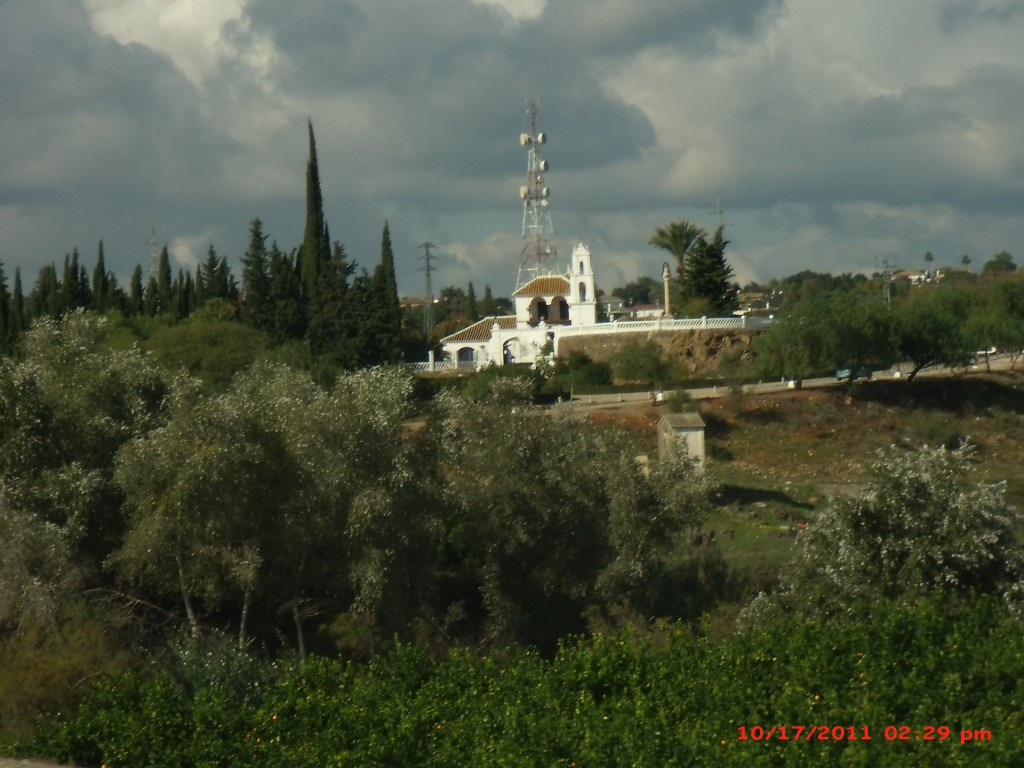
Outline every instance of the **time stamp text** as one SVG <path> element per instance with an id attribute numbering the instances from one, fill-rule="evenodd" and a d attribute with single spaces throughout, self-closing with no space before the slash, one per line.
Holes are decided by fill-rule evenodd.
<path id="1" fill-rule="evenodd" d="M 976 742 L 987 742 L 992 740 L 992 731 L 985 729 L 952 728 L 945 725 L 925 725 L 921 726 L 899 725 L 887 725 L 881 728 L 875 728 L 865 725 L 769 725 L 738 726 L 737 741 L 745 742 L 790 741 L 856 741 L 921 742 L 932 741 L 939 742 L 950 741 L 965 744 Z"/>

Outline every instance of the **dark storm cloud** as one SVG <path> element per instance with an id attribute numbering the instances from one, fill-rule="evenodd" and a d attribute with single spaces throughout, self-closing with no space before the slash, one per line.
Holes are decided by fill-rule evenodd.
<path id="1" fill-rule="evenodd" d="M 1023 150 L 1016 137 L 1024 116 L 1024 70 L 985 68 L 972 73 L 962 81 L 946 86 L 911 88 L 898 95 L 848 100 L 830 106 L 826 114 L 807 124 L 786 114 L 761 115 L 761 126 L 771 123 L 771 130 L 746 136 L 749 180 L 760 187 L 762 198 L 817 199 L 824 195 L 836 201 L 871 199 L 896 205 L 948 203 L 968 211 L 986 210 L 1011 193 L 1024 193 L 1024 181 L 1019 172 Z M 765 151 L 765 135 L 775 135 L 778 152 Z M 806 162 L 793 164 L 792 157 L 799 156 Z"/>
<path id="2" fill-rule="evenodd" d="M 562 146 L 561 163 L 575 167 L 634 152 L 653 141 L 653 133 L 643 115 L 613 99 L 601 88 L 591 62 L 565 53 L 565 41 L 542 57 L 535 52 L 536 24 L 511 26 L 499 11 L 462 0 L 447 0 L 429 3 L 366 2 L 360 7 L 344 2 L 326 13 L 321 3 L 306 0 L 286 7 L 262 1 L 251 9 L 252 34 L 268 33 L 288 58 L 287 81 L 292 90 L 307 94 L 313 110 L 319 97 L 344 89 L 363 95 L 378 111 L 380 118 L 369 141 L 377 147 L 381 161 L 399 160 L 406 171 L 446 172 L 471 177 L 487 177 L 511 171 L 509 161 L 516 156 L 516 130 L 523 127 L 524 100 L 535 97 L 557 109 L 545 110 L 543 118 L 550 131 L 575 140 Z"/>
<path id="3" fill-rule="evenodd" d="M 765 18 L 782 7 L 782 0 L 652 0 L 641 4 L 627 0 L 561 0 L 549 3 L 543 16 L 528 25 L 524 35 L 533 38 L 546 47 L 560 49 L 569 56 L 596 56 L 600 57 L 628 55 L 646 47 L 663 47 L 702 51 L 713 50 L 722 38 L 747 37 L 757 30 Z"/>
<path id="4" fill-rule="evenodd" d="M 1020 240 L 1024 169 L 1019 126 L 1024 123 L 1024 55 L 1020 54 L 1021 3 L 1009 0 L 971 2 L 794 0 L 549 0 L 545 4 L 499 0 L 506 8 L 467 0 L 208 0 L 0 0 L 0 136 L 0 261 L 24 265 L 26 278 L 76 245 L 89 254 L 103 236 L 108 260 L 126 273 L 142 256 L 150 222 L 187 264 L 211 242 L 233 260 L 244 250 L 248 220 L 257 215 L 282 247 L 291 248 L 302 236 L 307 118 L 315 126 L 325 204 L 332 234 L 366 267 L 375 262 L 383 220 L 390 220 L 404 291 L 422 281 L 417 244 L 430 239 L 448 259 L 443 281 L 484 283 L 516 259 L 526 154 L 518 142 L 528 97 L 539 101 L 556 237 L 591 242 L 612 283 L 660 268 L 660 256 L 646 245 L 652 228 L 685 216 L 710 227 L 717 193 L 723 191 L 739 275 L 792 273 L 815 263 L 847 270 L 880 253 L 933 250 L 940 240 L 958 252 L 997 250 Z"/>
<path id="5" fill-rule="evenodd" d="M 0 100 L 9 107 L 0 112 L 0 135 L 4 135 L 5 151 L 0 156 L 0 201 L 22 211 L 26 222 L 47 228 L 34 250 L 0 254 L 0 258 L 25 265 L 27 275 L 76 246 L 92 251 L 96 241 L 105 236 L 119 242 L 124 260 L 144 258 L 147 220 L 190 219 L 218 195 L 209 182 L 210 164 L 230 148 L 214 133 L 200 114 L 194 89 L 166 58 L 140 46 L 126 46 L 94 32 L 77 6 L 66 2 L 13 0 L 0 7 L 0 47 L 3 57 Z M 118 247 L 108 250 L 109 259 L 118 260 Z M 123 230 L 132 234 L 118 238 Z"/>

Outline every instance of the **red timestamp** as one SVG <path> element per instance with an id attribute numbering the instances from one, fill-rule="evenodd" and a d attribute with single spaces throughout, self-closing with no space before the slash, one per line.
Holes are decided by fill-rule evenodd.
<path id="1" fill-rule="evenodd" d="M 905 725 L 888 725 L 883 728 L 884 739 L 888 741 L 944 741 L 954 738 L 961 744 L 966 744 L 972 742 L 986 742 L 992 740 L 992 732 L 987 729 L 971 729 L 967 728 L 954 730 L 944 725 L 928 725 L 916 727 Z"/>
<path id="2" fill-rule="evenodd" d="M 738 726 L 738 741 L 867 741 L 872 739 L 868 726 L 820 725 L 783 725 L 767 726 L 753 725 L 751 726 Z"/>
<path id="3" fill-rule="evenodd" d="M 866 725 L 780 725 L 768 726 L 738 726 L 737 740 L 754 742 L 775 741 L 872 741 L 871 729 Z M 912 726 L 908 725 L 886 725 L 881 729 L 883 740 L 888 741 L 937 741 L 958 740 L 960 744 L 992 741 L 992 731 L 985 729 L 953 729 L 945 725 Z"/>

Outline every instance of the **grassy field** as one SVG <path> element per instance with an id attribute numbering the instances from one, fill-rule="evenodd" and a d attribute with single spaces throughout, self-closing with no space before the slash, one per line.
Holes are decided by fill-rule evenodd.
<path id="1" fill-rule="evenodd" d="M 766 394 L 731 395 L 692 403 L 706 421 L 706 446 L 709 470 L 721 481 L 722 492 L 708 526 L 731 569 L 743 584 L 742 591 L 753 592 L 770 584 L 791 556 L 796 533 L 833 495 L 858 493 L 866 487 L 869 467 L 880 451 L 893 448 L 908 450 L 924 445 L 953 447 L 967 440 L 976 447 L 973 481 L 1006 481 L 1008 499 L 1019 509 L 1024 509 L 1024 372 L 958 374 L 915 381 L 895 380 L 866 381 L 830 388 Z M 613 423 L 643 434 L 656 453 L 655 428 L 665 408 L 639 407 L 593 414 L 596 422 Z"/>

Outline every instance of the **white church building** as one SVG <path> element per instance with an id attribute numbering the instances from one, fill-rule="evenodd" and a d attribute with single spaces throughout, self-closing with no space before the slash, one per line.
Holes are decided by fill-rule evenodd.
<path id="1" fill-rule="evenodd" d="M 445 360 L 462 366 L 480 368 L 491 364 L 500 365 L 517 362 L 533 364 L 544 352 L 553 353 L 556 347 L 558 335 L 566 329 L 594 325 L 598 321 L 594 274 L 589 249 L 581 243 L 573 249 L 570 265 L 566 273 L 537 276 L 517 289 L 512 296 L 515 309 L 515 316 L 495 316 L 487 317 L 441 340 Z"/>

